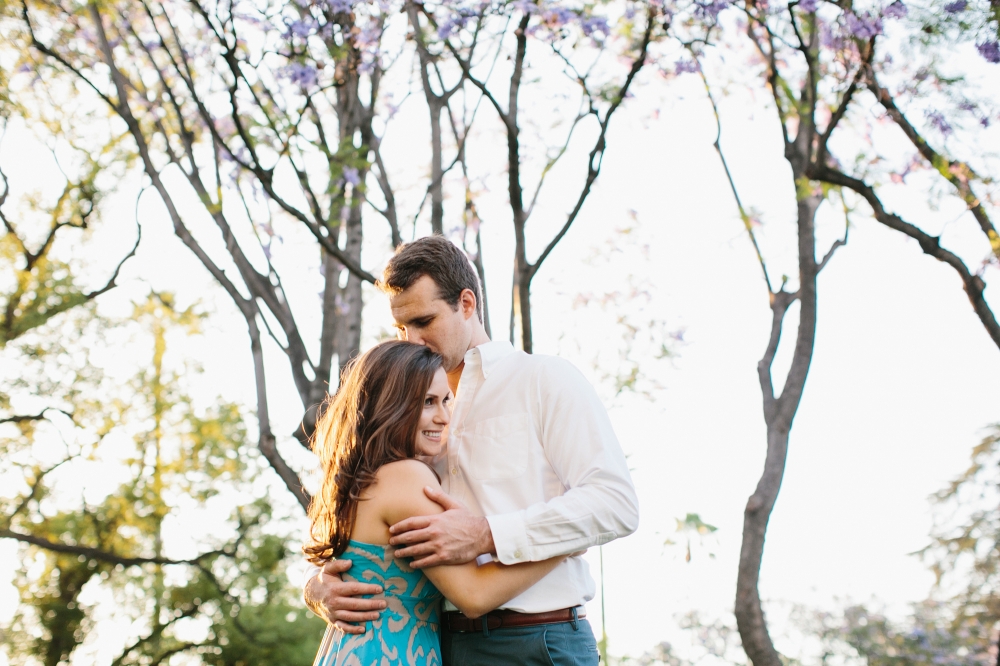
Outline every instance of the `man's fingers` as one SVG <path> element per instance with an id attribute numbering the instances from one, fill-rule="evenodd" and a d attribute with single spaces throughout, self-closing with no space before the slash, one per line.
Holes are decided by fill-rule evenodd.
<path id="1" fill-rule="evenodd" d="M 338 621 L 334 623 L 334 626 L 338 628 L 344 632 L 350 634 L 355 634 L 359 635 L 365 633 L 367 627 L 354 625 L 347 623 Z"/>
<path id="2" fill-rule="evenodd" d="M 334 619 L 346 623 L 361 623 L 378 620 L 381 613 L 373 612 L 364 613 L 345 611 L 338 611 L 333 614 Z"/>
<path id="3" fill-rule="evenodd" d="M 428 498 L 442 506 L 445 510 L 460 509 L 465 509 L 463 504 L 446 493 L 439 489 L 435 489 L 426 485 L 423 489 L 425 494 Z"/>
<path id="4" fill-rule="evenodd" d="M 435 549 L 433 545 L 426 543 L 421 543 L 395 550 L 394 555 L 398 559 L 417 558 L 427 556 L 435 552 Z"/>
<path id="5" fill-rule="evenodd" d="M 391 526 L 389 530 L 391 534 L 398 534 L 412 530 L 423 529 L 430 525 L 429 517 L 425 516 L 413 516 Z"/>
<path id="6" fill-rule="evenodd" d="M 402 544 L 411 544 L 429 541 L 433 536 L 427 528 L 416 529 L 399 534 L 395 536 L 391 536 L 389 541 L 391 545 L 396 546 Z"/>
<path id="7" fill-rule="evenodd" d="M 437 566 L 441 565 L 445 563 L 445 559 L 435 554 L 430 555 L 430 556 L 415 560 L 410 563 L 411 568 L 420 569 Z"/>
<path id="8" fill-rule="evenodd" d="M 345 559 L 334 559 L 325 563 L 322 568 L 322 573 L 330 575 L 339 575 L 350 569 L 353 561 Z"/>
<path id="9" fill-rule="evenodd" d="M 359 595 L 375 595 L 383 593 L 383 589 L 380 585 L 354 582 L 346 582 L 328 588 L 330 591 L 328 596 L 339 597 L 355 597 Z M 384 600 L 372 599 L 368 600 L 362 599 L 358 599 L 358 601 L 373 602 L 378 602 L 384 604 Z"/>
<path id="10" fill-rule="evenodd" d="M 384 599 L 367 599 L 349 598 L 346 597 L 337 599 L 337 609 L 333 613 L 336 617 L 340 618 L 341 611 L 355 611 L 359 612 L 378 611 L 385 609 L 387 605 Z"/>

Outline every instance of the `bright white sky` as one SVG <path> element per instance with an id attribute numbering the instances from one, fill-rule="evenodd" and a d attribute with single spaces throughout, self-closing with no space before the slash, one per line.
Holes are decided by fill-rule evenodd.
<path id="1" fill-rule="evenodd" d="M 684 329 L 684 342 L 672 364 L 649 361 L 645 368 L 664 386 L 649 400 L 628 396 L 608 404 L 620 439 L 631 460 L 643 516 L 638 533 L 604 547 L 607 627 L 612 654 L 638 654 L 667 639 L 683 650 L 689 639 L 676 628 L 679 615 L 696 608 L 715 618 L 731 612 L 744 504 L 760 475 L 765 449 L 756 367 L 771 323 L 766 292 L 713 149 L 714 124 L 696 78 L 688 76 L 666 87 L 646 87 L 614 126 L 601 178 L 581 218 L 535 281 L 537 353 L 568 349 L 567 338 L 588 349 L 621 335 L 609 319 L 582 331 L 568 305 L 575 292 L 593 289 L 597 278 L 621 289 L 627 273 L 652 286 L 653 299 L 638 316 L 666 320 L 672 329 Z M 1000 354 L 975 317 L 956 276 L 901 237 L 858 214 L 850 239 L 821 277 L 817 347 L 803 402 L 793 429 L 785 481 L 769 529 L 760 586 L 779 635 L 791 603 L 831 609 L 849 600 L 882 602 L 897 611 L 927 595 L 933 578 L 911 553 L 925 545 L 932 520 L 928 496 L 961 471 L 987 425 L 1000 420 Z M 722 102 L 727 124 L 722 137 L 742 195 L 765 214 L 761 240 L 777 275 L 788 271 L 792 189 L 771 117 L 738 94 Z M 148 193 L 143 200 L 144 247 L 125 273 L 124 287 L 104 305 L 112 312 L 145 289 L 142 280 L 210 305 L 226 300 L 210 289 L 206 275 L 173 237 L 159 203 Z M 206 399 L 217 395 L 253 401 L 243 324 L 226 309 L 195 351 L 207 369 Z M 504 214 L 506 195 L 498 172 L 480 202 L 494 329 L 505 337 L 512 234 Z M 944 229 L 943 240 L 982 258 L 987 249 L 958 207 L 928 210 L 921 197 L 900 191 L 887 195 L 887 203 L 931 231 Z M 284 370 L 285 360 L 271 357 L 271 387 L 278 433 L 290 433 L 302 412 Z M 664 547 L 678 519 L 692 511 L 720 529 L 684 563 L 682 547 Z M 581 267 L 581 259 L 634 221 L 637 239 L 603 276 Z M 21 157 L 16 178 L 41 178 L 48 163 L 15 132 L 3 144 L 2 158 Z M 9 617 L 17 600 L 10 582 L 17 549 L 0 542 L 0 622 Z M 126 183 L 109 220 L 126 237 L 108 246 L 126 247 L 134 208 L 134 183 Z M 366 316 L 367 341 L 389 322 L 385 299 L 372 293 Z M 290 271 L 315 260 L 295 254 L 294 238 L 274 255 Z M 381 267 L 389 248 L 371 241 L 366 247 L 365 266 Z M 990 270 L 990 301 L 1000 311 L 1000 272 Z M 1000 149 L 1000 132 L 995 127 L 981 134 L 982 149 Z M 553 214 L 532 233 L 543 235 L 567 204 L 552 202 Z M 575 180 L 557 175 L 552 191 L 575 192 Z M 778 641 L 779 649 L 795 657 L 801 648 L 794 640 Z M 599 632 L 601 606 L 594 600 L 588 612 Z M 986 72 L 995 90 L 1000 89 L 1000 69 Z M 649 260 L 635 260 L 641 244 L 649 244 Z M 423 147 L 413 146 L 412 161 L 425 162 Z M 838 232 L 833 222 L 821 235 L 826 243 Z M 597 551 L 587 554 L 597 578 Z M 308 462 L 288 443 L 285 452 Z M 779 353 L 778 376 L 788 357 Z"/>

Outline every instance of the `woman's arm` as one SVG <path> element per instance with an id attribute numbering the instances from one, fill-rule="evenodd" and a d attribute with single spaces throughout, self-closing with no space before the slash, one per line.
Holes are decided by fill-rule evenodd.
<path id="1" fill-rule="evenodd" d="M 498 607 L 526 590 L 550 572 L 564 560 L 563 556 L 542 561 L 511 565 L 493 563 L 482 566 L 470 563 L 460 565 L 431 567 L 423 570 L 444 596 L 469 617 L 478 617 Z M 432 471 L 420 461 L 406 460 L 386 465 L 379 471 L 374 493 L 380 506 L 380 513 L 387 526 L 409 517 L 442 513 L 441 506 L 427 498 L 422 489 L 427 486 L 440 490 L 440 485 Z"/>
<path id="2" fill-rule="evenodd" d="M 423 570 L 444 596 L 470 618 L 479 617 L 517 596 L 539 581 L 566 558 L 562 556 L 543 561 L 511 565 L 495 563 L 479 566 L 474 563 L 458 565 L 432 567 Z"/>

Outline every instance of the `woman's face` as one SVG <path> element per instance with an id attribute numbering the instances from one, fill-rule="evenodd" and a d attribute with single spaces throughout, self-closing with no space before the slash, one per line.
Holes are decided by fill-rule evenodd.
<path id="1" fill-rule="evenodd" d="M 453 398 L 448 383 L 447 376 L 443 368 L 439 368 L 435 374 L 430 386 L 425 396 L 416 439 L 416 450 L 418 455 L 427 456 L 437 456 L 443 449 L 447 440 L 447 427 L 450 422 L 451 414 L 451 405 Z"/>

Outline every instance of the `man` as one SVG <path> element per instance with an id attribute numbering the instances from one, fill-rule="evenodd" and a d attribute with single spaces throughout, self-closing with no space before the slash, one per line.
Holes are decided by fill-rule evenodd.
<path id="1" fill-rule="evenodd" d="M 447 510 L 435 516 L 409 518 L 389 528 L 397 557 L 411 558 L 415 568 L 463 563 L 491 556 L 505 564 L 541 560 L 574 553 L 632 533 L 639 523 L 637 501 L 627 465 L 604 408 L 592 387 L 572 365 L 560 358 L 516 352 L 508 342 L 491 342 L 483 326 L 479 279 L 462 251 L 441 236 L 430 236 L 400 247 L 385 269 L 380 288 L 389 294 L 392 312 L 400 338 L 430 347 L 442 356 L 455 402 L 446 453 L 435 463 L 446 494 L 425 491 Z M 583 558 L 572 555 L 530 589 L 482 619 L 472 620 L 446 607 L 442 617 L 442 651 L 446 664 L 469 666 L 500 664 L 597 664 L 597 647 L 582 606 L 594 596 L 594 583 Z M 385 602 L 358 596 L 382 593 L 380 586 L 341 582 L 339 576 L 349 563 L 334 561 L 310 577 L 303 591 L 307 604 L 317 613 L 350 633 L 364 633 L 364 622 L 376 619 Z"/>

